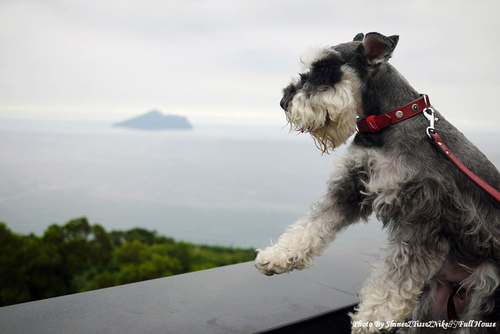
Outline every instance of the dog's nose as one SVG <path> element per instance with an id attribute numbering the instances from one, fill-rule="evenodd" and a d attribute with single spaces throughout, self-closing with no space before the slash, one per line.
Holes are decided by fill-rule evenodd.
<path id="1" fill-rule="evenodd" d="M 286 112 L 287 110 L 287 104 L 288 104 L 286 100 L 285 95 L 280 101 L 280 105 L 282 109 Z"/>
<path id="2" fill-rule="evenodd" d="M 283 95 L 282 99 L 280 101 L 280 105 L 282 109 L 286 112 L 288 112 L 288 108 L 289 108 L 293 98 L 297 89 L 294 85 L 291 84 L 283 90 Z"/>

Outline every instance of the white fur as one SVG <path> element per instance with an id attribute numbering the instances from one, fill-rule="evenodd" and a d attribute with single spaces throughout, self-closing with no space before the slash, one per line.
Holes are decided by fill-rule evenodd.
<path id="1" fill-rule="evenodd" d="M 500 274 L 493 263 L 488 262 L 484 262 L 472 272 L 472 274 L 461 284 L 467 290 L 469 304 L 465 313 L 461 317 L 461 319 L 468 320 L 476 320 L 481 318 L 477 311 L 487 309 L 488 313 L 495 304 L 489 298 L 500 285 Z M 459 331 L 460 334 L 475 333 L 470 328 L 464 328 Z"/>
<path id="2" fill-rule="evenodd" d="M 340 230 L 374 212 L 389 226 L 388 249 L 361 291 L 361 302 L 351 320 L 371 324 L 390 321 L 403 322 L 414 309 L 413 318 L 420 320 L 419 316 L 427 317 L 432 309 L 432 296 L 429 289 L 422 293 L 423 285 L 430 283 L 445 263 L 450 251 L 450 242 L 454 242 L 434 227 L 441 226 L 440 212 L 447 212 L 449 218 L 466 196 L 446 197 L 456 202 L 441 204 L 437 193 L 451 190 L 451 183 L 447 183 L 448 189 L 435 189 L 435 182 L 439 182 L 439 174 L 422 173 L 422 166 L 410 159 L 404 145 L 393 145 L 388 140 L 389 146 L 383 149 L 357 146 L 357 141 L 348 148 L 344 157 L 336 160 L 335 167 L 328 184 L 328 193 L 317 203 L 306 217 L 288 227 L 277 243 L 263 250 L 259 249 L 255 264 L 260 271 L 267 275 L 278 274 L 308 267 L 313 265 L 315 256 L 319 256 Z M 288 119 L 294 129 L 310 133 L 319 148 L 326 152 L 344 143 L 355 132 L 357 116 L 366 117 L 362 108 L 360 92 L 383 95 L 379 102 L 390 105 L 389 100 L 393 94 L 404 93 L 409 97 L 409 92 L 417 93 L 397 72 L 381 66 L 368 66 L 371 76 L 378 70 L 378 83 L 371 88 L 363 82 L 354 68 L 342 65 L 342 78 L 333 87 L 326 85 L 315 86 L 314 82 L 303 82 L 307 74 L 284 90 L 283 105 L 286 110 Z M 467 292 L 469 304 L 460 319 L 476 319 L 492 311 L 495 304 L 491 297 L 500 284 L 500 275 L 497 264 L 485 262 L 477 268 L 470 270 L 471 276 L 462 283 Z M 397 37 L 386 38 L 372 33 L 363 41 L 369 63 L 374 64 L 387 61 L 397 42 Z M 337 52 L 332 48 L 319 48 L 305 55 L 301 59 L 307 73 L 317 61 Z M 354 327 L 352 333 L 379 333 L 381 329 L 374 327 Z M 478 213 L 478 230 L 469 232 L 478 234 L 482 222 Z M 459 213 L 467 216 L 465 205 Z M 469 333 L 469 329 L 461 329 L 460 333 Z M 412 222 L 424 220 L 421 226 Z M 474 221 L 464 216 L 461 221 Z M 426 298 L 416 306 L 418 298 Z M 434 159 L 428 158 L 426 163 L 431 163 Z M 491 214 L 492 220 L 499 217 Z M 494 250 L 497 242 L 491 244 Z"/>
<path id="3" fill-rule="evenodd" d="M 338 212 L 328 196 L 326 196 L 312 206 L 310 213 L 304 218 L 289 226 L 283 235 L 281 235 L 276 244 L 264 249 L 257 249 L 258 253 L 255 262 L 255 266 L 263 273 L 267 275 L 286 273 L 295 269 L 300 270 L 314 265 L 314 257 L 321 255 L 328 244 L 333 241 L 337 233 L 350 222 L 346 222 L 341 212 Z M 346 167 L 346 162 L 340 158 L 334 167 L 334 171 L 332 174 L 332 181 L 346 177 L 347 172 Z"/>
<path id="4" fill-rule="evenodd" d="M 290 226 L 286 229 L 285 233 L 281 236 L 276 244 L 263 250 L 257 249 L 256 265 L 259 270 L 266 275 L 279 274 L 287 272 L 296 269 L 300 270 L 312 266 L 314 262 L 313 258 L 322 254 L 325 247 L 332 239 L 331 231 L 325 230 L 323 225 L 307 219 L 301 220 Z"/>
<path id="5" fill-rule="evenodd" d="M 361 301 L 356 310 L 356 314 L 351 314 L 352 322 L 360 321 L 364 323 L 377 323 L 404 322 L 413 309 L 417 302 L 425 282 L 429 281 L 440 268 L 444 260 L 444 254 L 429 254 L 434 258 L 428 260 L 426 270 L 412 271 L 409 265 L 412 250 L 409 245 L 401 244 L 387 248 L 384 261 L 375 267 L 370 277 L 365 283 L 360 293 Z M 371 327 L 372 328 L 353 327 L 352 333 L 379 333 L 381 328 Z"/>
<path id="6" fill-rule="evenodd" d="M 320 46 L 312 46 L 307 49 L 303 53 L 300 58 L 301 68 L 302 72 L 306 72 L 310 70 L 315 62 L 319 60 L 323 59 L 332 53 L 337 53 L 334 49 L 330 47 Z"/>
<path id="7" fill-rule="evenodd" d="M 343 75 L 342 80 L 333 87 L 325 87 L 325 91 L 310 93 L 303 89 L 295 94 L 292 100 L 287 116 L 290 122 L 294 125 L 295 129 L 311 133 L 317 142 L 324 142 L 325 150 L 328 148 L 333 149 L 346 142 L 349 137 L 356 131 L 356 118 L 359 113 L 359 97 L 354 93 L 359 91 L 358 83 L 355 76 L 347 66 L 342 67 Z"/>
<path id="8" fill-rule="evenodd" d="M 367 183 L 365 183 L 365 190 L 363 193 L 368 198 L 373 199 L 373 209 L 375 214 L 378 215 L 382 212 L 385 206 L 396 205 L 400 199 L 398 196 L 400 187 L 415 174 L 419 171 L 408 169 L 398 169 L 398 164 L 395 164 L 393 159 L 383 155 L 377 150 L 366 150 L 364 152 L 367 166 L 372 166 L 369 170 L 369 179 Z"/>
<path id="9" fill-rule="evenodd" d="M 371 322 L 384 321 L 403 321 L 411 312 L 417 301 L 423 285 L 427 281 L 438 271 L 448 251 L 441 249 L 439 254 L 429 253 L 429 259 L 426 259 L 426 268 L 420 272 L 411 272 L 411 266 L 405 266 L 410 260 L 412 249 L 407 245 L 397 244 L 388 249 L 385 260 L 378 265 L 361 291 L 361 302 L 356 314 L 352 316 L 353 321 Z M 322 254 L 325 247 L 333 240 L 339 231 L 350 224 L 328 196 L 326 196 L 314 206 L 312 212 L 305 218 L 288 227 L 277 243 L 263 250 L 259 249 L 255 264 L 260 271 L 267 275 L 284 273 L 296 269 L 302 269 L 314 265 L 314 257 Z M 401 181 L 410 176 L 398 172 L 391 159 L 372 149 L 362 149 L 356 146 L 350 146 L 343 157 L 337 159 L 330 180 L 331 185 L 347 177 L 349 167 L 353 168 L 371 166 L 367 170 L 366 194 L 368 198 L 372 197 L 374 209 L 397 200 L 396 193 Z M 353 329 L 353 333 L 377 333 L 377 328 L 368 329 L 359 327 Z"/>

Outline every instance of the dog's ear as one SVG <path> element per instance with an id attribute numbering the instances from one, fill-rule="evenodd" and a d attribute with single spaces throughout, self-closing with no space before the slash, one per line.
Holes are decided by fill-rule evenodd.
<path id="1" fill-rule="evenodd" d="M 377 33 L 368 33 L 364 38 L 362 44 L 363 49 L 363 53 L 369 65 L 377 65 L 387 61 L 391 57 L 400 37 L 396 35 L 387 37 L 381 34 Z"/>
<path id="2" fill-rule="evenodd" d="M 354 37 L 353 41 L 363 41 L 364 35 L 363 33 L 359 33 Z"/>

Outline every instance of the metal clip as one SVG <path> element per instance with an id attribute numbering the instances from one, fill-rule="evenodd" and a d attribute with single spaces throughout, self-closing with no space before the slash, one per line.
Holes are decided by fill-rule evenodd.
<path id="1" fill-rule="evenodd" d="M 423 110 L 423 114 L 429 121 L 429 125 L 426 130 L 427 135 L 431 138 L 431 133 L 435 133 L 435 122 L 439 121 L 437 120 L 439 119 L 435 117 L 435 110 L 431 107 L 427 107 Z"/>

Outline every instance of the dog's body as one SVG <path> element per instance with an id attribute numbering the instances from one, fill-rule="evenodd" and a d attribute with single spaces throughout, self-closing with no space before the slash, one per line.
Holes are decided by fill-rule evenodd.
<path id="1" fill-rule="evenodd" d="M 457 169 L 430 143 L 426 132 L 429 122 L 425 116 L 417 115 L 374 133 L 358 133 L 342 158 L 336 161 L 326 194 L 303 219 L 291 225 L 273 246 L 258 251 L 256 266 L 262 273 L 269 275 L 282 273 L 311 266 L 315 256 L 321 255 L 324 249 L 342 229 L 360 220 L 366 220 L 372 212 L 382 221 L 388 232 L 388 244 L 382 259 L 361 291 L 361 301 L 352 322 L 402 322 L 408 319 L 422 321 L 446 319 L 447 314 L 439 300 L 450 284 L 457 283 L 466 291 L 467 297 L 463 309 L 457 308 L 459 320 L 499 321 L 496 328 L 461 328 L 460 333 L 500 333 L 500 304 L 498 300 L 500 281 L 500 204 Z M 307 70 L 286 88 L 281 103 L 289 121 L 297 129 L 311 133 L 319 147 L 325 152 L 342 144 L 356 131 L 356 118 L 383 114 L 419 99 L 419 93 L 387 62 L 398 42 L 398 36 L 386 37 L 376 32 L 365 35 L 358 34 L 353 41 L 321 50 L 308 60 L 302 60 Z M 437 113 L 436 130 L 451 151 L 476 174 L 496 189 L 500 189 L 500 173 L 474 145 L 441 115 Z M 353 333 L 378 332 L 376 327 L 353 327 Z M 418 332 L 420 328 L 406 328 L 399 331 Z"/>

